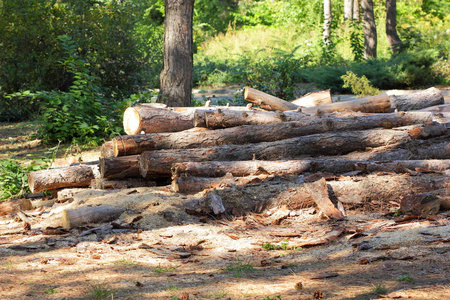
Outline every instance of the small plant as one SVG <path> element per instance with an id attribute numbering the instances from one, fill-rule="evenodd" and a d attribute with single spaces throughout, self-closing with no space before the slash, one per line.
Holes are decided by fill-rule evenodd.
<path id="1" fill-rule="evenodd" d="M 158 266 L 152 269 L 153 272 L 159 275 L 165 273 L 170 273 L 175 271 L 180 266 L 162 266 L 159 264 Z"/>
<path id="2" fill-rule="evenodd" d="M 104 284 L 93 284 L 95 285 L 90 285 L 86 292 L 87 292 L 87 297 L 85 298 L 92 300 L 103 300 L 113 295 L 113 291 L 108 285 Z"/>
<path id="3" fill-rule="evenodd" d="M 352 92 L 359 97 L 370 96 L 379 94 L 379 90 L 371 85 L 371 83 L 370 82 L 364 74 L 362 77 L 359 77 L 354 73 L 350 71 L 347 71 L 346 75 L 342 75 L 341 77 L 344 82 L 343 88 L 351 88 Z"/>
<path id="4" fill-rule="evenodd" d="M 181 289 L 177 286 L 175 285 L 171 285 L 167 287 L 167 290 L 175 291 Z"/>
<path id="5" fill-rule="evenodd" d="M 373 285 L 373 289 L 372 289 L 371 293 L 379 295 L 384 294 L 385 294 L 389 291 L 388 290 L 384 284 L 378 283 L 380 284 Z"/>
<path id="6" fill-rule="evenodd" d="M 227 266 L 226 270 L 230 272 L 234 273 L 234 277 L 239 278 L 241 278 L 245 272 L 251 272 L 255 271 L 255 270 L 251 264 L 239 262 L 240 263 L 233 264 L 229 266 Z"/>
<path id="7" fill-rule="evenodd" d="M 402 275 L 400 276 L 399 276 L 396 280 L 400 282 L 414 283 L 412 282 L 414 282 L 414 278 L 413 280 L 412 276 L 408 275 Z"/>
<path id="8" fill-rule="evenodd" d="M 52 288 L 49 288 L 45 290 L 44 293 L 44 294 L 49 295 L 56 293 L 58 293 L 58 292 L 57 290 Z"/>
<path id="9" fill-rule="evenodd" d="M 117 260 L 112 263 L 116 265 L 131 266 L 136 266 L 140 264 L 130 259 L 119 259 L 121 260 Z"/>

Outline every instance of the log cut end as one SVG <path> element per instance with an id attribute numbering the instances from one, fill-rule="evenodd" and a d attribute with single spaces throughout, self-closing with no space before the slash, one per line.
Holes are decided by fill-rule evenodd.
<path id="1" fill-rule="evenodd" d="M 123 124 L 124 130 L 128 135 L 132 135 L 139 134 L 141 130 L 140 118 L 139 113 L 134 107 L 130 107 L 125 110 L 123 120 Z"/>

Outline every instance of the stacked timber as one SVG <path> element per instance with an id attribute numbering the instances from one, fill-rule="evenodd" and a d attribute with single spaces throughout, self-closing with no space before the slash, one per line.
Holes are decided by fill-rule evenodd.
<path id="1" fill-rule="evenodd" d="M 450 168 L 450 149 L 448 119 L 442 115 L 443 96 L 441 92 L 434 88 L 405 96 L 381 95 L 343 102 L 332 103 L 329 91 L 317 92 L 289 102 L 250 88 L 245 88 L 245 98 L 256 107 L 211 106 L 195 108 L 191 107 L 170 108 L 163 105 L 143 105 L 127 108 L 124 114 L 124 129 L 127 135 L 118 136 L 103 145 L 101 158 L 98 164 L 99 176 L 92 171 L 92 166 L 83 165 L 29 173 L 29 183 L 32 191 L 53 190 L 70 187 L 118 188 L 170 184 L 173 191 L 183 193 L 195 193 L 207 189 L 254 184 L 280 177 L 295 182 L 302 176 L 312 179 L 328 178 L 327 184 L 336 190 L 335 195 L 345 195 L 346 188 L 331 180 L 343 174 L 356 176 L 358 181 L 376 180 L 369 174 L 403 174 L 398 178 L 411 177 L 411 189 L 418 193 L 426 193 L 426 182 L 438 190 L 448 188 L 446 177 Z M 324 194 L 323 183 L 303 188 L 304 193 L 315 191 L 318 196 Z M 348 199 L 363 199 L 364 195 L 355 196 L 358 187 L 348 183 Z M 391 180 L 390 188 L 405 192 L 405 181 Z M 422 183 L 420 174 L 427 174 Z M 437 109 L 427 107 L 439 105 Z M 333 211 L 330 215 L 341 215 Z"/>

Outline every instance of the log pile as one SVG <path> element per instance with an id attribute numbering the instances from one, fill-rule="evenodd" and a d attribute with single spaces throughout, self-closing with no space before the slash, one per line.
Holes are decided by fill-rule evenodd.
<path id="1" fill-rule="evenodd" d="M 361 203 L 376 199 L 377 187 L 384 186 L 379 190 L 389 200 L 405 199 L 411 212 L 428 210 L 435 213 L 437 200 L 448 204 L 450 153 L 448 118 L 442 115 L 443 94 L 434 88 L 406 96 L 382 95 L 343 102 L 332 103 L 328 90 L 289 102 L 250 88 L 245 88 L 245 99 L 257 107 L 230 107 L 168 108 L 163 105 L 140 105 L 126 109 L 124 116 L 124 129 L 127 135 L 116 137 L 103 145 L 99 163 L 29 173 L 29 185 L 33 192 L 73 187 L 124 188 L 137 186 L 170 185 L 174 192 L 195 193 L 207 190 L 234 188 L 238 186 L 259 185 L 276 180 L 285 186 L 284 199 L 311 199 L 329 218 L 340 219 L 344 214 L 331 203 Z M 222 192 L 212 197 L 216 205 L 214 211 L 229 212 L 233 209 Z M 411 194 L 424 194 L 434 192 L 430 197 L 415 197 Z M 428 209 L 428 199 L 433 199 L 433 209 Z M 282 205 L 268 201 L 264 206 Z M 428 107 L 442 105 L 436 110 Z M 65 215 L 76 214 L 72 210 Z M 305 183 L 317 183 L 310 186 Z"/>

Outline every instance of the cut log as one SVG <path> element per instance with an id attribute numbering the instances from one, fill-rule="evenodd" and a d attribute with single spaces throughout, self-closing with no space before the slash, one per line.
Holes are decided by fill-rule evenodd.
<path id="1" fill-rule="evenodd" d="M 432 106 L 444 104 L 444 98 L 442 92 L 438 89 L 433 87 L 428 89 L 414 93 L 401 95 L 390 95 L 391 107 L 400 111 L 417 110 Z"/>
<path id="2" fill-rule="evenodd" d="M 12 200 L 8 201 L 0 202 L 0 216 L 16 214 L 18 211 L 23 210 L 30 210 L 33 208 L 32 203 L 29 199 L 21 199 L 17 200 Z"/>
<path id="3" fill-rule="evenodd" d="M 388 128 L 399 127 L 414 124 L 427 124 L 432 123 L 431 113 L 424 112 L 408 113 L 378 114 L 362 116 L 342 117 L 329 116 L 322 118 L 308 119 L 303 121 L 295 122 L 287 122 L 258 125 L 247 125 L 223 129 L 211 130 L 191 131 L 191 130 L 173 133 L 157 133 L 142 135 L 116 136 L 113 140 L 114 155 L 116 156 L 140 154 L 145 151 L 168 149 L 183 149 L 207 147 L 232 144 L 237 145 L 241 144 L 267 142 L 332 131 L 361 130 L 379 127 Z"/>
<path id="4" fill-rule="evenodd" d="M 314 201 L 317 205 L 320 210 L 328 217 L 336 220 L 340 220 L 344 217 L 342 213 L 337 209 L 331 201 L 328 195 L 328 189 L 327 184 L 324 178 L 310 184 L 306 184 L 305 187 L 309 194 L 313 196 Z"/>
<path id="5" fill-rule="evenodd" d="M 100 156 L 101 158 L 105 158 L 114 157 L 113 142 L 111 141 L 109 141 L 102 144 Z"/>
<path id="6" fill-rule="evenodd" d="M 388 95 L 384 94 L 380 95 L 364 98 L 348 101 L 338 102 L 330 104 L 313 107 L 302 108 L 301 112 L 308 113 L 318 113 L 316 112 L 325 113 L 338 112 L 345 111 L 349 110 L 357 112 L 374 113 L 387 113 L 391 111 L 391 104 L 390 99 Z"/>
<path id="7" fill-rule="evenodd" d="M 445 104 L 441 105 L 433 106 L 425 108 L 424 108 L 418 111 L 423 111 L 432 112 L 433 114 L 433 121 L 440 123 L 447 124 L 447 127 L 449 127 L 450 121 L 450 104 Z"/>
<path id="8" fill-rule="evenodd" d="M 129 135 L 134 135 L 143 133 L 176 132 L 185 130 L 195 127 L 193 126 L 194 114 L 198 107 L 182 107 L 166 108 L 142 105 L 130 107 L 125 110 L 123 124 L 125 132 Z M 247 107 L 237 107 L 217 106 L 215 107 L 203 107 L 202 110 L 207 111 L 213 111 L 218 109 L 249 110 Z"/>
<path id="9" fill-rule="evenodd" d="M 94 189 L 123 189 L 139 187 L 152 187 L 156 186 L 156 182 L 155 181 L 151 181 L 143 178 L 130 178 L 118 180 L 106 180 L 102 178 L 98 178 L 100 179 L 94 179 L 91 183 L 91 187 Z"/>
<path id="10" fill-rule="evenodd" d="M 430 193 L 424 193 L 422 194 L 408 195 L 404 197 L 401 201 L 400 207 L 400 211 L 405 214 L 410 215 L 422 216 L 423 217 L 430 215 L 435 215 L 439 210 L 441 205 L 441 201 L 437 196 Z"/>
<path id="11" fill-rule="evenodd" d="M 307 160 L 264 161 L 253 160 L 247 161 L 218 161 L 196 162 L 184 162 L 172 164 L 172 178 L 189 176 L 200 177 L 221 177 L 229 173 L 234 176 L 239 177 L 262 174 L 273 175 L 299 175 L 305 172 L 315 173 L 318 172 L 326 172 L 334 174 L 340 174 L 355 171 L 362 173 L 385 172 L 408 173 L 420 170 L 426 170 L 426 172 L 441 172 L 450 169 L 450 160 L 409 160 L 387 161 L 375 161 L 332 159 L 311 159 Z"/>
<path id="12" fill-rule="evenodd" d="M 56 190 L 61 188 L 74 187 L 85 187 L 89 186 L 91 181 L 95 177 L 91 166 L 83 165 L 79 165 L 77 166 L 73 166 L 56 169 L 52 169 L 30 172 L 28 176 L 28 182 L 30 189 L 33 193 L 42 191 L 47 190 Z"/>
<path id="13" fill-rule="evenodd" d="M 244 99 L 266 109 L 277 110 L 282 111 L 295 110 L 300 107 L 293 103 L 289 102 L 268 94 L 249 87 L 244 87 Z"/>
<path id="14" fill-rule="evenodd" d="M 137 155 L 132 155 L 128 156 L 117 157 L 107 158 L 100 158 L 100 170 L 101 178 L 116 179 L 128 178 L 133 177 L 141 177 L 139 170 L 138 157 Z"/>
<path id="15" fill-rule="evenodd" d="M 123 209 L 115 207 L 107 206 L 96 206 L 94 207 L 83 207 L 75 209 L 68 209 L 62 211 L 62 226 L 67 229 L 75 228 L 81 226 L 89 224 L 109 222 L 114 220 L 118 218 L 124 211 Z"/>
<path id="16" fill-rule="evenodd" d="M 412 138 L 420 138 L 422 133 L 427 136 L 434 135 L 442 135 L 446 129 L 441 126 L 429 126 L 415 125 L 412 126 L 394 129 L 376 129 L 361 131 L 337 132 L 331 132 L 311 135 L 271 142 L 242 145 L 226 145 L 209 148 L 185 149 L 175 149 L 143 152 L 139 158 L 139 167 L 141 175 L 144 177 L 152 175 L 164 175 L 166 176 L 171 174 L 171 166 L 173 163 L 190 161 L 233 161 L 257 159 L 262 160 L 276 160 L 294 158 L 304 155 L 332 155 L 343 154 L 358 150 L 362 150 L 368 147 L 378 147 L 382 145 L 391 145 L 406 141 Z"/>
<path id="17" fill-rule="evenodd" d="M 312 92 L 290 102 L 299 106 L 304 107 L 310 107 L 324 105 L 333 103 L 332 102 L 332 100 L 330 90 L 323 90 L 325 91 Z"/>

